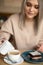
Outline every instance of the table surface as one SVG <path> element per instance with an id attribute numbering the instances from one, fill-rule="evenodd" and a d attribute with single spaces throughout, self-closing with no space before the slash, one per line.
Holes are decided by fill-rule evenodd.
<path id="1" fill-rule="evenodd" d="M 0 65 L 8 65 L 10 64 L 5 63 L 3 59 L 4 59 L 4 56 L 0 54 Z M 36 64 L 30 63 L 24 61 L 23 63 L 17 65 L 43 65 L 43 62 L 41 63 Z M 25 51 L 20 51 L 21 53 Z M 14 64 L 13 63 L 13 65 L 14 65 Z"/>

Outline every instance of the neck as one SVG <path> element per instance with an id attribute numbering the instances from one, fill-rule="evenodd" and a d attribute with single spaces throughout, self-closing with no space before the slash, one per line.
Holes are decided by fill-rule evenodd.
<path id="1" fill-rule="evenodd" d="M 30 23 L 34 23 L 34 19 L 25 19 L 25 23 L 28 23 L 26 24 Z"/>
<path id="2" fill-rule="evenodd" d="M 34 19 L 26 19 L 25 21 L 25 25 L 26 27 L 31 26 L 29 27 L 34 26 Z"/>

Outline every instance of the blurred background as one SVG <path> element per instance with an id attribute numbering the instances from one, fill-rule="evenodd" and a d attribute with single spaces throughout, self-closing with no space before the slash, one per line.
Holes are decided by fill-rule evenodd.
<path id="1" fill-rule="evenodd" d="M 1 27 L 4 22 L 5 21 L 6 21 L 9 16 L 15 13 L 20 13 L 21 9 L 22 0 L 0 0 L 0 29 Z"/>

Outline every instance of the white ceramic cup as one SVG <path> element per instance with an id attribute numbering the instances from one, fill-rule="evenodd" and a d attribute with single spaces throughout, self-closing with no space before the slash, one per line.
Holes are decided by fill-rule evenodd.
<path id="1" fill-rule="evenodd" d="M 18 50 L 11 50 L 13 51 L 9 51 L 8 54 L 8 58 L 13 62 L 18 62 L 18 61 L 20 57 L 20 51 Z"/>

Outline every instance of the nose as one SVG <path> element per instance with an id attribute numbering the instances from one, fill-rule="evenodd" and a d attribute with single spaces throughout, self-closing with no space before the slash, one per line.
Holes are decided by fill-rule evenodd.
<path id="1" fill-rule="evenodd" d="M 32 6 L 30 9 L 31 13 L 32 12 L 34 11 L 34 7 Z"/>

